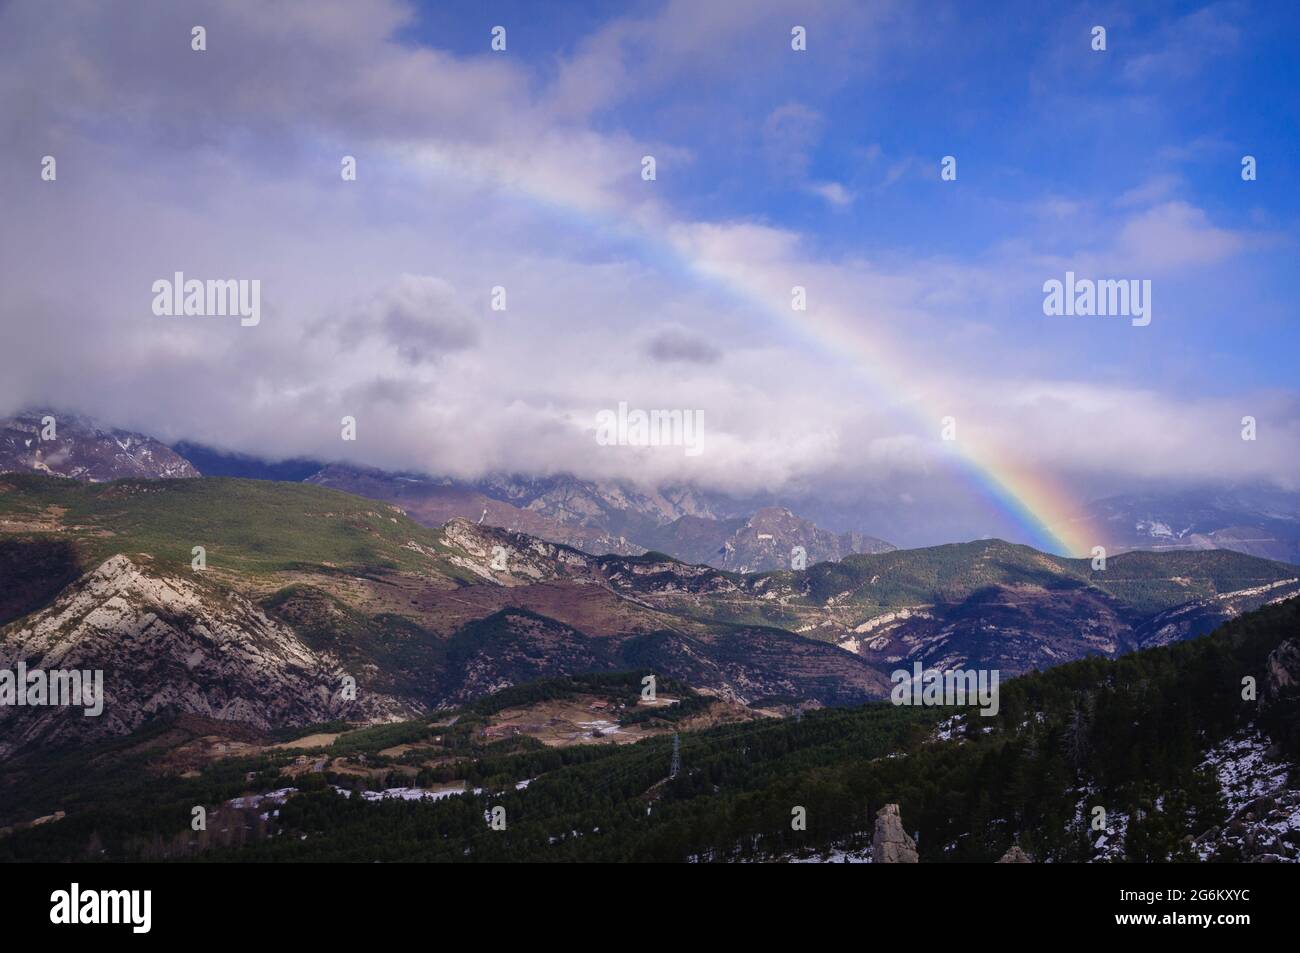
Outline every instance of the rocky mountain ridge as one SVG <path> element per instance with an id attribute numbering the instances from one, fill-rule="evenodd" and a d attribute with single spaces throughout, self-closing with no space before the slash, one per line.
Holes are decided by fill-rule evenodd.
<path id="1" fill-rule="evenodd" d="M 348 697 L 344 671 L 336 658 L 310 650 L 291 629 L 234 592 L 213 588 L 198 579 L 155 571 L 147 557 L 117 555 L 71 585 L 48 607 L 0 631 L 0 669 L 15 670 L 20 662 L 30 671 L 98 671 L 103 673 L 103 713 L 87 717 L 78 706 L 0 706 L 0 758 L 26 746 L 80 743 L 128 733 L 161 714 L 184 712 L 266 728 L 341 718 L 384 719 L 411 713 L 412 709 L 386 696 L 364 692 Z"/>
<path id="2" fill-rule="evenodd" d="M 743 573 L 791 568 L 800 549 L 803 564 L 837 560 L 849 554 L 883 552 L 894 548 L 888 542 L 858 533 L 831 533 L 781 507 L 763 507 L 747 515 L 717 515 L 731 512 L 688 489 L 648 493 L 624 486 L 580 480 L 567 476 L 533 479 L 496 476 L 469 483 L 330 464 L 308 478 L 308 482 L 399 505 L 417 521 L 434 528 L 455 517 L 543 538 L 597 555 L 639 555 L 654 549 L 685 561 Z"/>
<path id="3" fill-rule="evenodd" d="M 0 421 L 0 472 L 30 471 L 94 482 L 104 482 L 125 478 L 192 478 L 201 475 L 189 462 L 162 443 L 144 435 L 119 429 L 104 429 L 88 418 L 77 415 L 29 411 Z"/>

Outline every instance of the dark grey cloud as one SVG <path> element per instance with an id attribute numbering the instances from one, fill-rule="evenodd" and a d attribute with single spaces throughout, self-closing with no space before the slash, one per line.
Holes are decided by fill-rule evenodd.
<path id="1" fill-rule="evenodd" d="M 355 315 L 340 325 L 340 337 L 344 343 L 353 347 L 368 341 L 392 349 L 406 364 L 415 365 L 433 362 L 446 353 L 472 348 L 479 340 L 479 331 L 461 303 L 454 288 L 445 280 L 429 276 L 403 275 L 394 285 L 386 289 Z"/>
<path id="2" fill-rule="evenodd" d="M 718 363 L 722 357 L 722 351 L 704 339 L 677 328 L 667 328 L 658 332 L 646 342 L 645 353 L 656 362 L 665 363 L 679 362 L 709 365 Z"/>

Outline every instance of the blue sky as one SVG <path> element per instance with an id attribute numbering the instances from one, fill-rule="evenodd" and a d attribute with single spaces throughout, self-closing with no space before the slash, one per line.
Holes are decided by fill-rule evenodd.
<path id="1" fill-rule="evenodd" d="M 593 126 L 689 147 L 690 162 L 664 171 L 659 189 L 682 214 L 701 219 L 750 218 L 799 231 L 823 256 L 914 255 L 977 259 L 1006 242 L 1023 241 L 1069 254 L 1083 233 L 1101 244 L 1146 194 L 1189 203 L 1220 228 L 1257 235 L 1259 245 L 1200 275 L 1184 275 L 1160 288 L 1162 309 L 1178 306 L 1178 337 L 1132 355 L 1177 387 L 1221 389 L 1232 385 L 1221 378 L 1248 374 L 1261 385 L 1293 385 L 1297 318 L 1288 293 L 1298 215 L 1300 102 L 1295 51 L 1300 13 L 1293 5 L 1226 2 L 1058 5 L 1030 3 L 882 5 L 879 19 L 858 27 L 815 16 L 807 55 L 790 56 L 785 31 L 769 30 L 760 70 L 688 71 L 679 82 L 647 82 L 593 115 Z M 438 4 L 423 5 L 409 40 L 443 46 L 465 56 L 481 56 L 489 29 L 506 24 L 511 49 L 542 82 L 554 80 L 560 56 L 572 56 L 612 21 L 609 4 Z M 799 136 L 802 155 L 794 163 L 772 158 L 773 111 L 791 108 L 789 136 Z M 724 18 L 709 25 L 717 50 L 754 42 L 739 8 L 731 25 Z M 1007 334 L 1023 334 L 1041 292 L 1029 287 L 1020 300 L 1025 314 L 991 316 Z M 855 197 L 838 208 L 800 184 L 837 182 Z M 959 186 L 938 181 L 938 157 L 951 154 L 959 159 Z M 653 18 L 664 9 L 657 3 L 620 6 L 619 19 Z M 1258 182 L 1242 183 L 1239 163 L 1243 154 L 1255 154 L 1263 170 Z M 1106 53 L 1090 49 L 1090 30 L 1099 23 L 1108 29 Z M 1206 379 L 1204 362 L 1188 363 L 1186 352 L 1214 358 L 1222 372 Z M 800 23 L 816 5 L 789 4 L 787 20 Z M 1081 207 L 1058 217 L 1043 212 L 1051 203 Z M 1063 341 L 1073 358 L 1089 340 Z M 841 43 L 837 28 L 854 35 L 855 44 Z"/>
<path id="2" fill-rule="evenodd" d="M 955 538 L 1006 531 L 948 469 L 937 418 L 952 413 L 973 450 L 1057 482 L 1080 500 L 1140 484 L 1265 483 L 1297 488 L 1300 439 L 1294 264 L 1300 232 L 1296 7 L 1280 3 L 1053 4 L 852 2 L 440 3 L 370 0 L 283 3 L 274 16 L 248 0 L 177 5 L 149 0 L 121 4 L 16 2 L 0 6 L 0 171 L 11 184 L 0 250 L 8 347 L 0 409 L 54 401 L 157 434 L 273 457 L 307 455 L 468 476 L 499 469 L 694 485 L 744 493 L 810 492 L 941 511 Z M 149 311 L 151 282 L 176 272 L 262 281 L 266 317 L 254 330 L 211 320 L 162 321 Z M 703 411 L 709 443 L 703 455 L 593 446 L 592 419 L 619 403 Z M 1042 285 L 1065 274 L 1152 281 L 1152 322 L 1044 316 Z M 340 447 L 337 420 L 346 413 L 365 421 L 363 441 Z M 790 313 L 790 287 L 809 288 L 808 315 Z M 1260 440 L 1240 440 L 1242 415 L 1260 419 Z M 489 292 L 509 288 L 509 311 L 490 311 Z M 791 26 L 807 27 L 808 51 L 790 50 Z M 1241 181 L 1242 155 L 1257 157 L 1259 180 Z M 39 178 L 43 155 L 58 157 L 57 182 Z M 357 181 L 340 180 L 341 156 L 358 158 Z M 942 156 L 957 157 L 957 181 L 939 179 Z M 489 49 L 494 25 L 507 27 L 507 51 Z M 1107 28 L 1107 51 L 1090 49 L 1092 26 Z M 207 50 L 189 48 L 194 24 L 206 27 Z M 642 155 L 657 157 L 655 181 L 640 178 Z"/>

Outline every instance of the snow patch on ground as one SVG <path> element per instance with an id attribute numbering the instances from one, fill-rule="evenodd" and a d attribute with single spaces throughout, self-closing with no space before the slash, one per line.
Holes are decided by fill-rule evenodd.
<path id="1" fill-rule="evenodd" d="M 1250 802 L 1261 796 L 1273 793 L 1285 787 L 1288 765 L 1269 758 L 1267 753 L 1270 743 L 1268 738 L 1256 730 L 1250 730 L 1233 736 L 1208 751 L 1204 764 L 1214 770 L 1220 784 L 1228 811 L 1234 815 Z"/>
<path id="2" fill-rule="evenodd" d="M 256 809 L 268 804 L 276 806 L 283 805 L 291 795 L 297 793 L 298 789 L 294 787 L 288 787 L 261 794 L 251 795 L 235 798 L 226 802 L 229 807 L 236 809 Z"/>
<path id="3" fill-rule="evenodd" d="M 1243 860 L 1253 862 L 1300 862 L 1300 792 L 1288 786 L 1289 765 L 1269 755 L 1271 743 L 1267 736 L 1254 729 L 1237 733 L 1208 751 L 1204 764 L 1216 773 L 1230 817 L 1223 827 L 1204 832 L 1195 844 L 1201 860 Z"/>
<path id="4" fill-rule="evenodd" d="M 623 733 L 618 723 L 606 720 L 594 720 L 585 722 L 578 722 L 578 727 L 587 732 L 586 737 L 591 740 Z"/>
<path id="5" fill-rule="evenodd" d="M 846 847 L 836 846 L 825 851 L 817 852 L 813 851 L 806 854 L 792 855 L 787 858 L 787 863 L 798 864 L 841 863 L 851 863 L 864 864 L 872 862 L 872 850 L 870 846 L 855 849 Z"/>

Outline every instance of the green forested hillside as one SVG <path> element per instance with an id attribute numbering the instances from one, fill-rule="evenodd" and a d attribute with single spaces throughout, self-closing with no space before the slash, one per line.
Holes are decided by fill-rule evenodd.
<path id="1" fill-rule="evenodd" d="M 817 564 L 805 571 L 767 574 L 797 589 L 806 582 L 808 602 L 820 603 L 839 595 L 839 600 L 883 609 L 935 602 L 958 602 L 985 587 L 1027 585 L 1055 588 L 1094 587 L 1119 600 L 1140 615 L 1188 602 L 1297 576 L 1295 567 L 1226 550 L 1125 553 L 1108 559 L 1104 570 L 1093 570 L 1091 559 L 1069 559 L 1040 552 L 1030 547 L 992 539 L 876 554 L 850 556 L 838 562 Z"/>

